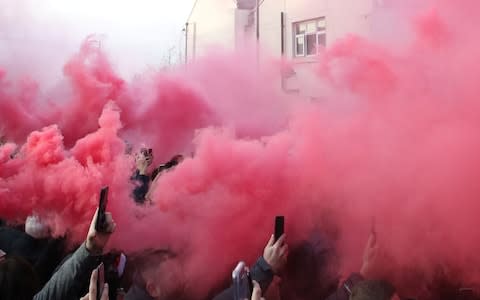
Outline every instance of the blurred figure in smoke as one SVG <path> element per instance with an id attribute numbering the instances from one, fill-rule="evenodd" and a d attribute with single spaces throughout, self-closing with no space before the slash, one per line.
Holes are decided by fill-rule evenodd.
<path id="1" fill-rule="evenodd" d="M 148 167 L 152 164 L 153 160 L 153 153 L 152 149 L 142 148 L 139 153 L 137 153 L 135 157 L 136 169 L 134 174 L 131 179 L 136 185 L 134 189 L 133 194 L 134 199 L 137 204 L 144 204 L 146 195 L 147 195 L 150 185 L 151 178 L 148 174 Z"/>
<path id="2" fill-rule="evenodd" d="M 309 239 L 298 244 L 289 252 L 288 260 L 280 284 L 280 299 L 285 300 L 292 300 L 296 299 L 303 300 L 312 300 L 325 299 L 337 289 L 339 279 L 337 273 L 338 263 L 333 246 L 329 239 L 323 234 L 319 232 L 314 232 Z"/>
<path id="3" fill-rule="evenodd" d="M 149 176 L 148 169 L 151 165 L 153 161 L 153 153 L 152 149 L 142 148 L 140 152 L 136 155 L 135 159 L 136 165 L 136 170 L 134 174 L 131 179 L 136 185 L 134 189 L 133 194 L 134 199 L 137 204 L 144 204 L 147 199 L 151 204 L 152 200 L 150 196 L 151 192 L 151 187 L 161 174 L 167 171 L 172 170 L 179 164 L 183 161 L 184 158 L 183 155 L 175 155 L 172 159 L 156 168 L 152 172 Z"/>
<path id="4" fill-rule="evenodd" d="M 378 246 L 376 233 L 373 229 L 366 244 L 363 256 L 363 261 L 360 273 L 354 273 L 349 276 L 334 293 L 327 298 L 327 300 L 398 300 L 394 287 L 389 282 L 382 280 L 364 280 L 375 274 L 379 264 L 379 246 Z"/>
<path id="5" fill-rule="evenodd" d="M 138 259 L 134 259 L 135 268 L 132 285 L 125 297 L 125 300 L 175 300 L 180 299 L 184 296 L 185 288 L 184 276 L 181 264 L 176 254 L 168 250 L 149 250 L 139 255 Z"/>
<path id="6" fill-rule="evenodd" d="M 352 300 L 399 300 L 398 296 L 395 294 L 395 290 L 393 286 L 389 282 L 381 280 L 365 280 L 357 283 L 353 289 L 349 299 Z"/>

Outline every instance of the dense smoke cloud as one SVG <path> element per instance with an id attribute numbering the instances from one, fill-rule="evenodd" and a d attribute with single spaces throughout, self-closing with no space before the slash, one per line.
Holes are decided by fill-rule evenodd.
<path id="1" fill-rule="evenodd" d="M 164 72 L 148 72 L 130 82 L 121 78 L 109 62 L 108 55 L 87 40 L 65 65 L 61 82 L 54 91 L 44 91 L 33 81 L 16 80 L 5 70 L 0 78 L 0 124 L 7 139 L 22 147 L 14 160 L 8 159 L 16 146 L 10 143 L 0 148 L 0 217 L 13 221 L 22 221 L 33 211 L 50 222 L 57 236 L 70 231 L 73 241 L 81 240 L 97 201 L 99 188 L 106 183 L 111 187 L 109 208 L 113 212 L 119 228 L 113 239 L 113 247 L 134 251 L 149 247 L 173 247 L 185 256 L 188 276 L 201 296 L 240 259 L 253 261 L 270 235 L 273 218 L 276 214 L 286 215 L 288 240 L 293 246 L 315 229 L 327 231 L 336 245 L 344 274 L 358 269 L 363 245 L 374 217 L 379 240 L 389 261 L 382 270 L 402 289 L 414 295 L 420 293 L 441 266 L 455 270 L 455 280 L 477 285 L 480 243 L 479 221 L 480 135 L 480 84 L 479 44 L 475 27 L 465 21 L 478 23 L 475 13 L 480 7 L 476 1 L 452 1 L 442 0 L 414 9 L 401 8 L 393 2 L 373 19 L 385 22 L 381 14 L 405 16 L 404 20 L 392 19 L 392 27 L 405 34 L 401 48 L 389 41 L 350 36 L 336 42 L 322 53 L 316 68 L 316 82 L 323 87 L 317 102 L 282 94 L 278 89 L 279 65 L 266 65 L 259 71 L 251 54 L 212 54 L 185 68 Z M 135 207 L 130 197 L 132 186 L 129 182 L 134 159 L 125 154 L 125 139 L 137 147 L 145 144 L 154 148 L 156 165 L 179 152 L 189 157 L 173 171 L 165 174 L 155 184 L 154 205 L 144 208 Z M 403 274 L 415 274 L 416 281 Z"/>

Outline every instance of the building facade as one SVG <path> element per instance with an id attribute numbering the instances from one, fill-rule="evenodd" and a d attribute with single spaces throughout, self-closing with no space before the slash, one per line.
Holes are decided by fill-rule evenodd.
<path id="1" fill-rule="evenodd" d="M 285 91 L 303 93 L 307 95 L 316 93 L 306 89 L 312 85 L 305 82 L 309 80 L 319 50 L 350 33 L 369 36 L 370 28 L 369 17 L 373 9 L 382 0 L 257 0 L 211 0 L 197 0 L 188 19 L 186 26 L 185 61 L 190 62 L 203 55 L 213 48 L 221 48 L 233 50 L 248 44 L 258 39 L 262 52 L 271 55 L 285 58 L 293 63 L 293 70 L 284 75 L 281 85 Z"/>

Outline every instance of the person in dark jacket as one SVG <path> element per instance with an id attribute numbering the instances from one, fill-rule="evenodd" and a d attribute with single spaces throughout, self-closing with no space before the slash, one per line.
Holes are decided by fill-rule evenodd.
<path id="1" fill-rule="evenodd" d="M 79 287 L 88 282 L 91 273 L 98 264 L 98 257 L 103 254 L 103 250 L 115 228 L 115 224 L 110 213 L 106 213 L 107 230 L 105 234 L 95 231 L 95 224 L 97 216 L 97 211 L 93 218 L 85 241 L 68 260 L 64 262 L 58 270 L 46 284 L 33 298 L 35 300 L 60 300 L 79 299 Z M 7 252 L 7 257 L 0 262 L 0 278 L 10 278 L 11 274 L 11 262 L 13 262 L 18 271 L 15 275 L 14 281 L 20 284 L 23 293 L 26 295 L 34 294 L 36 290 L 35 284 L 30 284 L 30 279 L 34 273 L 32 267 L 27 263 L 30 269 L 22 262 L 17 259 L 12 259 Z M 11 289 L 18 289 L 7 280 L 0 280 L 0 294 L 4 300 L 4 295 L 15 295 L 20 292 Z M 16 297 L 12 299 L 21 299 Z"/>
<path id="2" fill-rule="evenodd" d="M 137 204 L 144 204 L 150 186 L 151 178 L 148 174 L 148 167 L 152 164 L 153 160 L 153 154 L 152 149 L 142 149 L 135 157 L 136 168 L 135 172 L 131 178 L 131 180 L 135 183 L 135 187 L 133 191 L 133 195 L 134 199 Z"/>
<path id="3" fill-rule="evenodd" d="M 288 256 L 288 260 L 279 285 L 279 295 L 281 300 L 313 300 L 324 299 L 336 290 L 339 282 L 338 267 L 338 261 L 332 239 L 323 232 L 314 230 L 306 240 L 296 243 L 289 252 Z"/>
<path id="4" fill-rule="evenodd" d="M 133 193 L 134 200 L 138 204 L 144 204 L 148 200 L 152 201 L 148 196 L 152 182 L 159 177 L 162 173 L 172 169 L 182 162 L 184 158 L 183 155 L 176 155 L 170 160 L 166 163 L 159 166 L 152 171 L 150 176 L 148 172 L 148 169 L 151 165 L 153 161 L 153 153 L 152 149 L 143 148 L 135 157 L 136 165 L 136 169 L 131 179 L 135 183 L 135 187 Z"/>
<path id="5" fill-rule="evenodd" d="M 78 293 L 80 289 L 89 279 L 90 275 L 99 263 L 99 258 L 103 253 L 103 251 L 112 233 L 114 232 L 116 225 L 110 213 L 106 212 L 106 219 L 107 229 L 105 233 L 97 232 L 95 227 L 98 211 L 98 209 L 93 218 L 85 241 L 65 263 L 58 270 L 47 283 L 40 292 L 35 295 L 34 300 L 42 300 L 79 299 Z"/>
<path id="6" fill-rule="evenodd" d="M 283 269 L 287 261 L 288 251 L 288 246 L 286 242 L 286 236 L 284 235 L 279 238 L 277 242 L 274 241 L 274 236 L 272 235 L 265 248 L 263 254 L 252 267 L 250 271 L 251 278 L 259 284 L 261 291 L 265 292 L 273 281 L 275 275 L 279 275 Z M 216 296 L 215 296 L 213 300 L 230 300 L 234 299 L 233 291 L 233 287 L 230 287 L 225 290 Z"/>
<path id="7" fill-rule="evenodd" d="M 9 256 L 0 261 L 0 295 L 2 300 L 31 300 L 38 291 L 40 287 L 39 281 L 30 263 L 21 257 L 15 256 Z"/>
<path id="8" fill-rule="evenodd" d="M 29 262 L 38 276 L 41 285 L 46 283 L 53 273 L 55 268 L 61 260 L 64 255 L 64 238 L 59 238 L 55 239 L 49 238 L 43 235 L 36 235 L 37 232 L 31 229 L 31 226 L 27 226 L 29 224 L 27 221 L 26 232 L 21 231 L 15 228 L 7 226 L 0 227 L 0 248 L 11 256 L 17 256 L 22 258 Z"/>

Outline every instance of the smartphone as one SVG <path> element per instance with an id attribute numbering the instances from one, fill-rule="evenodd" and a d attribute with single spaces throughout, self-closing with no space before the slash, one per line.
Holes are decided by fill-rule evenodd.
<path id="1" fill-rule="evenodd" d="M 105 272 L 104 265 L 102 262 L 97 268 L 98 273 L 97 282 L 97 300 L 101 300 L 101 296 L 103 292 L 103 290 L 105 283 Z"/>
<path id="2" fill-rule="evenodd" d="M 234 300 L 250 300 L 253 292 L 253 283 L 250 275 L 249 270 L 245 263 L 242 261 L 240 261 L 232 272 L 233 285 L 234 293 Z"/>
<path id="3" fill-rule="evenodd" d="M 283 216 L 276 216 L 275 219 L 274 235 L 275 243 L 284 233 L 284 229 L 285 217 Z"/>
<path id="4" fill-rule="evenodd" d="M 98 232 L 105 232 L 107 231 L 107 227 L 106 216 L 105 216 L 108 199 L 109 186 L 108 188 L 108 186 L 101 188 L 99 202 L 98 213 L 95 225 L 95 230 Z"/>

